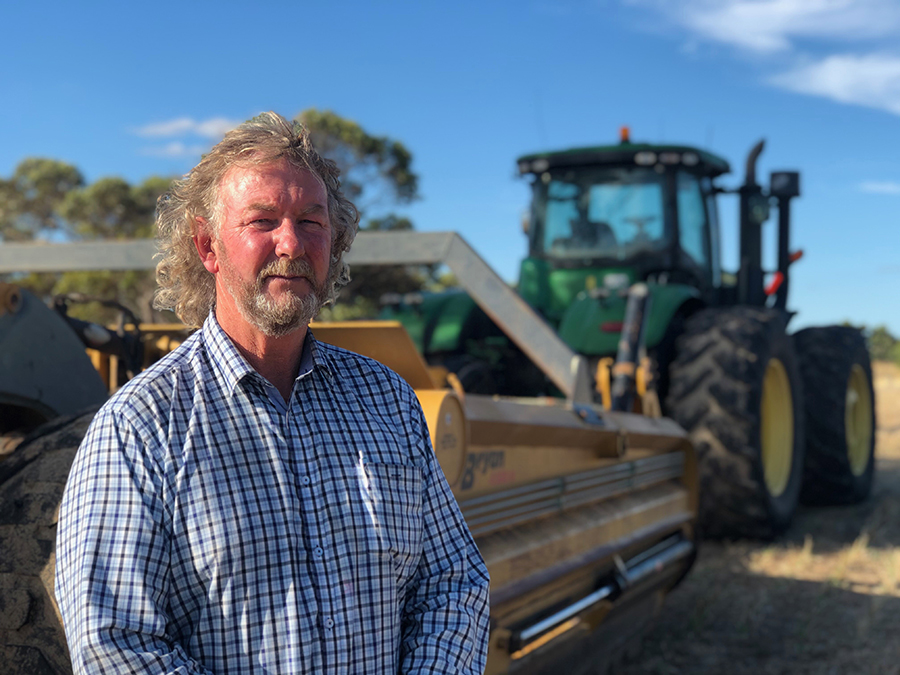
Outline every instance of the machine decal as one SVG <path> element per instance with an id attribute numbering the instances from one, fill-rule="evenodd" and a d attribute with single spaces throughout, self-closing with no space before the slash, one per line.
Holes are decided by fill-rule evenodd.
<path id="1" fill-rule="evenodd" d="M 462 480 L 461 489 L 464 490 L 470 489 L 473 485 L 476 472 L 484 474 L 493 469 L 503 467 L 505 463 L 505 451 L 500 450 L 496 451 L 490 451 L 468 454 Z"/>

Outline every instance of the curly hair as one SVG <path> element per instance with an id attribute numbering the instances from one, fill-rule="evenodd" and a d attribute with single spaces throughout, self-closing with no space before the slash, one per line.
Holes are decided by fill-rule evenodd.
<path id="1" fill-rule="evenodd" d="M 183 179 L 174 181 L 169 191 L 160 197 L 157 210 L 158 246 L 156 276 L 158 285 L 153 304 L 158 309 L 172 309 L 185 324 L 199 327 L 216 303 L 215 278 L 205 268 L 195 248 L 192 238 L 197 230 L 197 218 L 205 218 L 216 230 L 219 213 L 218 189 L 226 173 L 234 166 L 260 166 L 284 159 L 296 168 L 310 171 L 321 179 L 326 189 L 328 209 L 333 235 L 329 276 L 326 284 L 327 302 L 333 302 L 340 287 L 349 282 L 349 269 L 342 257 L 350 248 L 358 230 L 359 214 L 356 208 L 342 193 L 339 178 L 340 172 L 335 163 L 321 156 L 312 145 L 308 131 L 299 122 L 292 123 L 276 113 L 266 111 L 230 131 Z"/>

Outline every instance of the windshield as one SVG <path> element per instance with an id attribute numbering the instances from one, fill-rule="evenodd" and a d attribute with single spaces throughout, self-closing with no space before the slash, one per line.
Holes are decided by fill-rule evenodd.
<path id="1" fill-rule="evenodd" d="M 546 256 L 562 258 L 606 258 L 625 259 L 640 253 L 656 251 L 665 248 L 667 241 L 663 213 L 664 176 L 650 169 L 631 167 L 573 170 L 545 175 L 535 183 L 535 211 L 537 246 Z"/>

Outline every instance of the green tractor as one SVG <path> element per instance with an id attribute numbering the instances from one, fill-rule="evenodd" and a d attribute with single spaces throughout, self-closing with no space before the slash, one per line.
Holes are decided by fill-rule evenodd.
<path id="1" fill-rule="evenodd" d="M 522 261 L 518 292 L 550 324 L 573 350 L 586 356 L 596 369 L 617 353 L 630 286 L 643 281 L 650 292 L 642 330 L 662 411 L 689 431 L 699 455 L 701 470 L 701 521 L 708 535 L 771 537 L 788 527 L 800 499 L 807 503 L 842 504 L 864 500 L 872 488 L 875 420 L 871 368 L 865 341 L 858 330 L 840 326 L 809 328 L 789 335 L 786 327 L 795 313 L 787 309 L 790 265 L 801 255 L 790 251 L 790 202 L 800 194 L 798 172 L 773 172 L 767 190 L 756 182 L 756 165 L 763 141 L 749 152 L 744 185 L 728 191 L 715 182 L 731 170 L 726 160 L 694 147 L 632 143 L 624 129 L 621 144 L 527 155 L 518 160 L 519 174 L 531 180 L 534 195 L 526 227 L 529 255 Z M 553 395 L 553 388 L 469 296 L 462 291 L 407 297 L 386 309 L 386 314 L 402 321 L 429 362 L 454 372 L 466 391 L 507 395 Z M 736 192 L 740 205 L 740 267 L 735 275 L 721 270 L 717 195 Z M 762 228 L 773 206 L 778 212 L 777 270 L 762 268 Z"/>

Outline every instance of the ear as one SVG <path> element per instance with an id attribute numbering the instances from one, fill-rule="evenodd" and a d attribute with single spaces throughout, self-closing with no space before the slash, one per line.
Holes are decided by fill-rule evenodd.
<path id="1" fill-rule="evenodd" d="M 211 226 L 206 219 L 198 216 L 195 219 L 194 233 L 192 237 L 196 249 L 204 266 L 208 272 L 215 274 L 218 270 L 218 264 L 217 257 L 214 247 L 214 240 L 211 230 Z"/>

